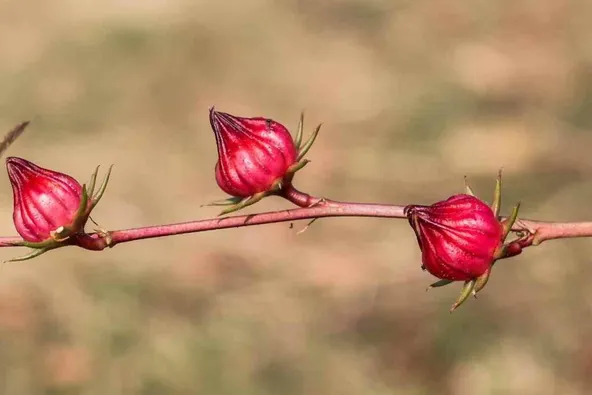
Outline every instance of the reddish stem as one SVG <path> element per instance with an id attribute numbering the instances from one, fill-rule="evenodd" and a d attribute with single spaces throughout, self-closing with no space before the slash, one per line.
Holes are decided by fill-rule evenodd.
<path id="1" fill-rule="evenodd" d="M 213 230 L 251 226 L 274 223 L 328 217 L 365 217 L 388 218 L 405 218 L 403 211 L 404 206 L 377 204 L 351 203 L 339 202 L 317 198 L 299 192 L 291 195 L 289 201 L 307 206 L 301 208 L 255 214 L 217 218 L 174 224 L 109 232 L 112 238 L 112 246 L 121 243 L 135 240 L 187 233 L 194 233 Z"/>
<path id="2" fill-rule="evenodd" d="M 69 244 L 78 246 L 85 249 L 98 251 L 122 243 L 138 240 L 183 234 L 267 224 L 328 217 L 365 217 L 388 218 L 406 218 L 403 212 L 404 206 L 398 205 L 372 204 L 349 202 L 341 202 L 312 196 L 297 190 L 288 184 L 280 195 L 299 207 L 295 209 L 236 216 L 209 219 L 173 224 L 144 227 L 109 232 L 111 243 L 103 234 L 92 233 L 75 237 Z M 547 240 L 580 237 L 592 237 L 592 222 L 577 222 L 573 223 L 547 222 L 521 219 L 517 221 L 512 230 L 518 232 L 529 231 L 530 235 L 523 246 L 537 245 Z M 23 241 L 17 237 L 0 237 L 0 247 L 14 247 Z"/>

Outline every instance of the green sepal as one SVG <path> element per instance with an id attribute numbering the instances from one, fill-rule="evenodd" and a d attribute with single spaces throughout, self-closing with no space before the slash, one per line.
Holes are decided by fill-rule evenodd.
<path id="1" fill-rule="evenodd" d="M 96 184 L 96 180 L 97 176 L 100 166 L 97 166 L 95 170 L 92 174 L 90 180 L 88 184 L 88 192 L 89 196 L 92 196 L 93 195 Z"/>
<path id="2" fill-rule="evenodd" d="M 499 211 L 500 213 L 502 194 L 501 195 L 502 185 L 502 169 L 499 169 L 494 192 L 494 196 L 491 208 L 495 216 L 495 217 L 499 219 Z"/>
<path id="3" fill-rule="evenodd" d="M 36 249 L 32 250 L 29 254 L 19 257 L 14 258 L 4 261 L 4 263 L 17 262 L 23 261 L 27 260 L 32 259 L 43 254 L 57 247 L 52 248 L 44 248 Z"/>
<path id="4" fill-rule="evenodd" d="M 51 249 L 59 247 L 62 243 L 57 241 L 52 238 L 47 239 L 41 242 L 35 242 L 23 241 L 16 243 L 12 244 L 15 246 L 19 246 L 26 247 L 34 249 Z"/>
<path id="5" fill-rule="evenodd" d="M 468 180 L 467 176 L 464 176 L 464 182 L 465 190 L 465 194 L 472 196 L 475 196 L 475 194 L 471 187 L 470 186 L 468 182 Z"/>
<path id="6" fill-rule="evenodd" d="M 226 206 L 235 205 L 242 201 L 245 198 L 239 197 L 231 197 L 229 198 L 217 200 L 203 205 L 200 207 L 209 206 Z"/>
<path id="7" fill-rule="evenodd" d="M 271 191 L 262 192 L 258 193 L 246 198 L 242 199 L 240 202 L 225 209 L 217 215 L 220 216 L 225 215 L 237 211 L 254 204 L 261 200 L 265 197 L 275 193 L 272 189 Z"/>
<path id="8" fill-rule="evenodd" d="M 301 112 L 301 113 L 298 125 L 297 133 L 295 138 L 294 139 L 294 143 L 297 150 L 299 150 L 301 145 L 303 136 L 304 120 L 304 112 Z"/>
<path id="9" fill-rule="evenodd" d="M 319 124 L 315 129 L 312 134 L 309 138 L 299 150 L 298 156 L 297 157 L 297 161 L 300 161 L 306 154 L 309 151 L 317 137 L 321 128 L 322 124 Z"/>
<path id="10" fill-rule="evenodd" d="M 458 298 L 455 303 L 451 306 L 450 313 L 451 313 L 457 308 L 465 302 L 469 297 L 471 295 L 474 288 L 475 287 L 476 279 L 472 279 L 465 282 Z"/>
<path id="11" fill-rule="evenodd" d="M 84 215 L 87 211 L 87 207 L 89 198 L 89 195 L 85 184 L 83 184 L 82 189 L 82 194 L 81 199 L 78 210 L 76 214 L 76 217 L 80 217 Z"/>
<path id="12" fill-rule="evenodd" d="M 506 251 L 507 245 L 505 244 L 503 244 L 497 247 L 493 254 L 494 262 L 492 263 L 492 267 L 494 263 L 498 260 L 504 259 L 506 256 Z"/>
<path id="13" fill-rule="evenodd" d="M 289 167 L 286 173 L 288 175 L 292 175 L 303 168 L 309 163 L 310 163 L 310 160 L 305 159 L 295 163 Z"/>
<path id="14" fill-rule="evenodd" d="M 73 234 L 78 232 L 82 230 L 88 218 L 90 211 L 88 208 L 89 195 L 85 184 L 82 187 L 82 194 L 80 204 L 78 210 L 74 219 L 70 226 L 64 226 L 57 229 L 56 231 L 62 228 L 67 231 L 60 231 L 60 238 L 66 238 Z"/>
<path id="15" fill-rule="evenodd" d="M 502 241 L 505 241 L 513 226 L 517 219 L 521 203 L 519 201 L 513 208 L 511 214 L 507 219 L 502 222 L 503 232 L 502 237 Z"/>
<path id="16" fill-rule="evenodd" d="M 477 297 L 477 293 L 483 289 L 487 283 L 491 274 L 491 267 L 487 269 L 485 273 L 478 277 L 477 277 L 474 288 L 472 292 L 472 293 L 475 298 Z"/>
<path id="17" fill-rule="evenodd" d="M 96 206 L 102 197 L 105 191 L 108 184 L 113 167 L 113 165 L 111 165 L 108 170 L 99 189 L 96 194 L 93 195 L 91 199 L 91 205 L 88 211 L 88 214 Z M 93 185 L 93 189 L 90 193 L 94 192 L 94 182 Z"/>
<path id="18" fill-rule="evenodd" d="M 251 196 L 243 198 L 239 197 L 232 197 L 215 202 L 213 202 L 218 204 L 208 204 L 212 206 L 230 206 L 217 215 L 220 216 L 235 212 L 258 202 L 268 196 L 277 195 L 280 191 L 285 183 L 285 179 L 292 180 L 290 175 L 287 171 L 287 175 L 274 181 L 269 190 L 257 193 Z"/>
<path id="19" fill-rule="evenodd" d="M 426 288 L 426 292 L 433 288 L 436 288 L 448 285 L 449 284 L 455 282 L 452 280 L 442 279 L 440 280 L 435 282 L 431 284 Z"/>

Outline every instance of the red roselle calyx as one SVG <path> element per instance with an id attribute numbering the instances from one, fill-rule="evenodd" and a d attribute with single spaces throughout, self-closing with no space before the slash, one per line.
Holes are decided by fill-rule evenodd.
<path id="1" fill-rule="evenodd" d="M 95 185 L 98 169 L 93 173 L 88 188 L 80 183 L 70 176 L 62 173 L 40 167 L 24 159 L 10 156 L 6 161 L 6 165 L 13 192 L 14 205 L 13 218 L 16 230 L 25 241 L 19 244 L 36 249 L 32 253 L 24 257 L 12 260 L 20 260 L 29 259 L 50 250 L 66 244 L 70 238 L 84 232 L 84 227 L 93 209 L 101 198 L 107 185 L 111 168 L 95 195 Z"/>
<path id="2" fill-rule="evenodd" d="M 405 212 L 417 238 L 422 254 L 422 268 L 442 280 L 432 284 L 429 288 L 446 285 L 455 281 L 464 281 L 465 285 L 458 299 L 451 309 L 452 311 L 465 301 L 471 294 L 475 296 L 487 283 L 492 267 L 496 260 L 520 254 L 525 238 L 521 238 L 504 245 L 504 243 L 517 217 L 519 204 L 515 206 L 510 218 L 500 222 L 499 211 L 501 200 L 501 172 L 497 180 L 494 202 L 491 208 L 474 196 L 467 184 L 467 194 L 456 195 L 430 206 L 410 205 L 405 208 Z"/>
<path id="3" fill-rule="evenodd" d="M 302 144 L 303 119 L 301 115 L 297 136 L 293 139 L 287 128 L 274 120 L 261 117 L 247 118 L 235 116 L 227 113 L 217 111 L 211 107 L 210 112 L 210 123 L 215 135 L 218 153 L 218 160 L 215 167 L 215 175 L 218 186 L 233 198 L 213 203 L 213 205 L 226 205 L 231 206 L 221 213 L 224 214 L 238 210 L 254 203 L 266 196 L 279 193 L 284 185 L 291 182 L 295 173 L 308 163 L 303 157 L 311 147 L 319 131 L 320 125 L 306 143 Z"/>
<path id="4" fill-rule="evenodd" d="M 455 195 L 443 201 L 438 202 L 430 206 L 408 206 L 407 213 L 411 220 L 422 252 L 422 259 L 424 268 L 438 278 L 455 281 L 466 281 L 480 276 L 489 269 L 503 232 L 502 226 L 495 217 L 491 209 L 487 205 L 477 198 L 469 195 Z"/>

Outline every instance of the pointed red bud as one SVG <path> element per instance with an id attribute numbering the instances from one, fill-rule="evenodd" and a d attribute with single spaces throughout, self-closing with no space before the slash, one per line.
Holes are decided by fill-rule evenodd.
<path id="1" fill-rule="evenodd" d="M 290 134 L 286 127 L 276 121 L 260 117 L 250 118 L 239 117 L 217 111 L 213 107 L 210 111 L 210 122 L 215 135 L 218 152 L 218 160 L 215 168 L 216 182 L 222 190 L 232 196 L 246 198 L 262 192 L 270 191 L 274 185 L 285 177 L 290 167 L 298 161 L 298 151 Z"/>
<path id="2" fill-rule="evenodd" d="M 430 206 L 410 205 L 405 208 L 405 212 L 416 235 L 419 246 L 421 250 L 423 267 L 433 275 L 441 279 L 456 281 L 467 281 L 476 279 L 490 269 L 495 259 L 496 250 L 503 244 L 503 228 L 491 208 L 478 198 L 468 195 L 462 194 L 453 196 L 444 201 L 438 202 Z"/>
<path id="3" fill-rule="evenodd" d="M 75 179 L 68 175 L 40 167 L 24 159 L 14 157 L 10 157 L 5 161 L 13 191 L 14 205 L 13 219 L 17 231 L 27 242 L 40 242 L 50 239 L 53 232 L 60 227 L 72 225 L 76 218 L 82 198 L 82 186 Z"/>

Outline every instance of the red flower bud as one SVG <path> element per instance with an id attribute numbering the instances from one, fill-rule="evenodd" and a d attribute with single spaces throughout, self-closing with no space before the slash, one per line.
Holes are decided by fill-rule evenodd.
<path id="1" fill-rule="evenodd" d="M 274 185 L 285 177 L 289 170 L 298 160 L 298 153 L 297 148 L 288 130 L 281 124 L 273 120 L 260 117 L 252 118 L 243 118 L 216 111 L 212 108 L 210 112 L 210 122 L 215 135 L 218 152 L 218 159 L 215 169 L 217 183 L 222 190 L 232 196 L 244 198 L 263 192 L 270 191 Z"/>
<path id="2" fill-rule="evenodd" d="M 471 294 L 475 296 L 487 283 L 490 276 L 492 267 L 497 260 L 518 255 L 524 246 L 528 246 L 531 241 L 528 232 L 524 231 L 520 238 L 504 244 L 517 218 L 520 204 L 515 205 L 510 217 L 500 222 L 499 212 L 501 203 L 501 169 L 497 178 L 494 199 L 491 208 L 474 196 L 470 186 L 466 185 L 466 194 L 456 195 L 430 206 L 412 205 L 406 206 L 404 211 L 416 235 L 422 254 L 422 268 L 441 279 L 427 288 L 444 286 L 454 281 L 465 281 L 460 295 L 451 308 L 451 312 L 463 303 Z"/>
<path id="3" fill-rule="evenodd" d="M 24 240 L 14 245 L 32 247 L 33 251 L 24 256 L 10 260 L 21 261 L 33 258 L 53 249 L 72 244 L 78 245 L 84 236 L 84 228 L 91 212 L 101 199 L 105 191 L 109 180 L 112 167 L 109 168 L 101 185 L 95 191 L 98 166 L 92 175 L 88 185 L 82 185 L 69 175 L 40 167 L 24 159 L 9 156 L 6 161 L 9 178 L 13 189 L 14 205 L 13 220 L 17 230 Z M 102 236 L 108 246 L 112 240 L 109 232 L 97 228 L 97 235 Z"/>
<path id="4" fill-rule="evenodd" d="M 466 281 L 475 279 L 488 271 L 495 260 L 496 251 L 503 242 L 503 228 L 490 207 L 477 198 L 469 195 L 455 195 L 444 201 L 438 202 L 430 206 L 411 205 L 404 208 L 410 223 L 416 234 L 418 243 L 422 253 L 423 267 L 433 275 L 441 279 L 456 281 Z"/>
<path id="5" fill-rule="evenodd" d="M 82 187 L 74 178 L 62 173 L 42 168 L 26 160 L 14 157 L 10 157 L 5 161 L 13 191 L 14 205 L 13 219 L 17 232 L 28 242 L 40 242 L 50 239 L 52 233 L 62 226 L 70 226 L 74 221 L 78 212 L 82 197 Z"/>

